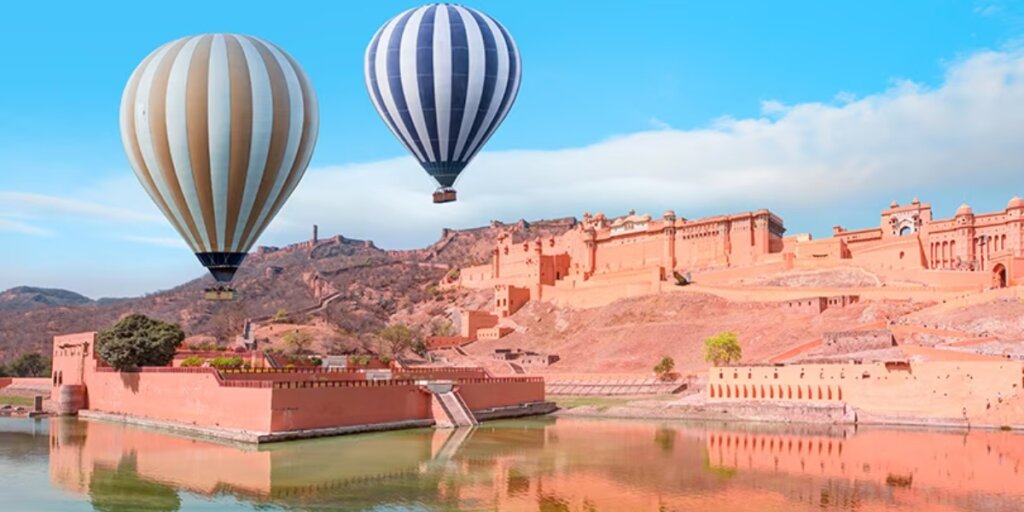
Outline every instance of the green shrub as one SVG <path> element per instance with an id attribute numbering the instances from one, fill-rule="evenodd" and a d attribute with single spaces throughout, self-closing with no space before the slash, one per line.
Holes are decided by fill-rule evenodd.
<path id="1" fill-rule="evenodd" d="M 223 370 L 233 370 L 240 369 L 243 364 L 242 358 L 237 356 L 231 356 L 229 357 L 218 357 L 211 360 L 210 365 L 215 368 Z"/>
<path id="2" fill-rule="evenodd" d="M 308 359 L 310 363 L 311 364 L 315 366 L 322 366 L 323 362 L 321 358 L 317 356 L 310 356 Z"/>
<path id="3" fill-rule="evenodd" d="M 313 337 L 307 331 L 296 329 L 286 333 L 283 337 L 284 343 L 291 348 L 295 354 L 301 354 L 308 350 L 308 349 L 313 342 Z"/>
<path id="4" fill-rule="evenodd" d="M 44 356 L 37 352 L 23 354 L 13 361 L 6 370 L 14 377 L 48 377 L 51 373 L 52 362 L 49 357 Z"/>
<path id="5" fill-rule="evenodd" d="M 203 365 L 206 359 L 198 356 L 190 356 L 181 361 L 181 367 L 199 367 Z"/>
<path id="6" fill-rule="evenodd" d="M 179 325 L 152 319 L 140 314 L 132 314 L 122 319 L 109 329 L 102 331 L 97 335 L 96 352 L 103 360 L 119 371 L 133 370 L 143 366 L 166 366 L 172 361 L 176 350 L 181 344 L 185 336 Z"/>
<path id="7" fill-rule="evenodd" d="M 663 379 L 669 376 L 674 369 L 675 364 L 673 358 L 667 356 L 663 356 L 659 363 L 654 367 L 654 371 L 659 377 Z"/>
<path id="8" fill-rule="evenodd" d="M 705 339 L 704 343 L 705 347 L 705 360 L 711 363 L 715 366 L 727 365 L 734 362 L 739 362 L 742 358 L 742 351 L 735 333 L 726 331 Z"/>
<path id="9" fill-rule="evenodd" d="M 387 355 L 383 355 L 379 357 L 379 359 L 384 365 L 388 365 L 391 361 L 391 357 Z"/>

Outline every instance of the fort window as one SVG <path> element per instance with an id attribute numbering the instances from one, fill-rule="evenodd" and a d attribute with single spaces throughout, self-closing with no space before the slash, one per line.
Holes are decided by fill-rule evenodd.
<path id="1" fill-rule="evenodd" d="M 797 398 L 798 400 L 803 398 L 802 388 L 798 386 L 797 389 Z"/>
<path id="2" fill-rule="evenodd" d="M 831 401 L 833 397 L 832 391 L 831 387 L 828 387 L 827 390 L 827 399 Z"/>
<path id="3" fill-rule="evenodd" d="M 716 396 L 715 392 L 715 388 L 714 386 L 710 386 L 709 388 L 709 392 L 710 398 L 715 398 Z"/>

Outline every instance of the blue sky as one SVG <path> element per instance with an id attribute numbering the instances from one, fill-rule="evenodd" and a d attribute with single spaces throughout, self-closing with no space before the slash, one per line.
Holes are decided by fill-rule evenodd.
<path id="1" fill-rule="evenodd" d="M 165 41 L 201 32 L 240 32 L 268 38 L 291 53 L 307 71 L 321 100 L 321 133 L 309 174 L 260 243 L 276 246 L 305 238 L 313 221 L 325 233 L 372 239 L 385 248 L 419 247 L 436 240 L 442 227 L 469 227 L 496 220 L 580 215 L 584 209 L 618 215 L 630 208 L 657 213 L 668 207 L 687 217 L 767 207 L 782 215 L 789 231 L 827 235 L 834 223 L 857 228 L 876 224 L 881 207 L 919 195 L 945 217 L 966 200 L 978 210 L 1000 209 L 1013 193 L 1023 193 L 1024 148 L 1014 139 L 1024 128 L 1024 58 L 1018 40 L 1024 32 L 1024 7 L 1010 3 L 966 1 L 874 2 L 553 2 L 548 1 L 470 2 L 503 23 L 519 44 L 524 66 L 522 89 L 511 114 L 460 183 L 461 202 L 437 208 L 429 203 L 430 183 L 380 121 L 366 96 L 362 73 L 363 50 L 381 23 L 417 2 L 310 3 L 184 1 L 152 7 L 136 3 L 29 2 L 6 5 L 0 33 L 0 255 L 0 289 L 22 284 L 65 287 L 93 296 L 135 295 L 174 285 L 204 272 L 145 196 L 128 167 L 119 138 L 117 110 L 126 78 L 145 55 Z"/>

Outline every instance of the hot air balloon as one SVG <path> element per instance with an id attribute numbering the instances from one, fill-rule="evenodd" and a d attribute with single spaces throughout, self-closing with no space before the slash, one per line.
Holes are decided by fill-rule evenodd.
<path id="1" fill-rule="evenodd" d="M 458 176 L 491 136 L 509 112 L 519 89 L 521 74 L 521 62 L 516 44 L 505 28 L 493 18 L 472 8 L 448 4 L 432 4 L 405 11 L 387 22 L 375 34 L 365 53 L 365 81 L 374 106 L 389 128 L 441 187 L 434 194 L 434 203 L 453 202 L 457 196 L 453 187 Z"/>
<path id="2" fill-rule="evenodd" d="M 219 284 L 229 282 L 246 255 L 300 181 L 312 155 L 318 133 L 318 108 L 315 93 L 307 76 L 293 58 L 273 44 L 251 36 L 228 34 L 207 34 L 182 38 L 161 46 L 142 61 L 131 76 L 121 98 L 120 121 L 122 140 L 130 163 L 145 190 Z"/>

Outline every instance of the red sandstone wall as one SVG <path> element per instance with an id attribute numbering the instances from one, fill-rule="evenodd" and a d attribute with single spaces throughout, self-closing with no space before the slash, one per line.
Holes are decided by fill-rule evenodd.
<path id="1" fill-rule="evenodd" d="M 271 388 L 228 387 L 221 386 L 213 373 L 202 372 L 172 371 L 125 373 L 99 370 L 87 376 L 88 409 L 98 411 L 210 427 L 242 429 L 258 432 L 270 432 Z"/>
<path id="2" fill-rule="evenodd" d="M 272 431 L 322 428 L 391 422 L 430 418 L 430 395 L 414 384 L 385 383 L 368 383 L 364 386 L 320 387 L 305 386 L 300 388 L 273 390 L 271 426 Z"/>
<path id="3" fill-rule="evenodd" d="M 519 379 L 493 379 L 489 381 L 469 381 L 458 384 L 459 392 L 469 408 L 474 411 L 494 407 L 510 406 L 533 401 L 543 401 L 545 398 L 544 383 L 542 378 L 521 378 Z"/>
<path id="4" fill-rule="evenodd" d="M 498 324 L 498 317 L 486 311 L 470 310 L 465 310 L 462 313 L 461 323 L 462 321 L 460 335 L 470 340 L 475 340 L 477 330 L 483 328 L 491 328 Z"/>
<path id="5" fill-rule="evenodd" d="M 782 367 L 734 367 L 709 370 L 708 395 L 712 400 L 781 400 L 845 402 L 860 411 L 874 416 L 949 419 L 976 418 L 989 415 L 1003 403 L 1024 393 L 1024 362 L 980 361 L 936 361 L 911 363 L 909 369 L 886 368 L 883 363 L 861 364 L 794 365 Z M 1024 417 L 1019 414 L 1007 424 L 1024 425 Z"/>

